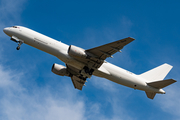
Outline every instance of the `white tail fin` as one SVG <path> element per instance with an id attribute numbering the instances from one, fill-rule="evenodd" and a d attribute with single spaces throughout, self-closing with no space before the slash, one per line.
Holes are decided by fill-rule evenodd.
<path id="1" fill-rule="evenodd" d="M 142 74 L 140 74 L 140 76 L 150 82 L 156 81 L 163 80 L 172 68 L 173 66 L 170 65 L 165 63 L 165 64 L 162 65 L 157 67 Z"/>

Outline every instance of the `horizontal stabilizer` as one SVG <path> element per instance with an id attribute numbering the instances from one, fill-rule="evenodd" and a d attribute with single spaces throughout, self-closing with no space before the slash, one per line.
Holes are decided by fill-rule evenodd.
<path id="1" fill-rule="evenodd" d="M 155 97 L 156 93 L 154 92 L 146 92 L 147 97 L 151 99 L 153 99 Z"/>
<path id="2" fill-rule="evenodd" d="M 152 82 L 160 80 L 163 80 L 172 68 L 173 66 L 170 65 L 165 63 L 165 64 L 162 65 L 157 67 L 142 74 L 140 76 L 148 81 Z"/>
<path id="3" fill-rule="evenodd" d="M 166 79 L 168 80 L 164 80 L 153 82 L 147 83 L 149 86 L 160 89 L 165 87 L 177 81 L 173 79 Z"/>

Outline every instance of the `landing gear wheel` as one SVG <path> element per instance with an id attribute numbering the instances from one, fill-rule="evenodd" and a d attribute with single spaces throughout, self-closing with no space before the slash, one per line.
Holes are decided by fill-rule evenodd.
<path id="1" fill-rule="evenodd" d="M 19 50 L 21 45 L 23 44 L 23 41 L 18 41 L 18 45 L 16 49 Z"/>
<path id="2" fill-rule="evenodd" d="M 94 71 L 92 68 L 89 72 L 89 75 L 92 75 Z"/>
<path id="3" fill-rule="evenodd" d="M 19 50 L 21 48 L 19 46 L 15 49 Z"/>
<path id="4" fill-rule="evenodd" d="M 89 73 L 89 68 L 86 68 L 85 71 L 87 73 Z"/>
<path id="5" fill-rule="evenodd" d="M 83 68 L 86 74 L 87 73 L 90 75 L 92 75 L 94 71 L 94 69 L 90 69 L 86 66 Z"/>

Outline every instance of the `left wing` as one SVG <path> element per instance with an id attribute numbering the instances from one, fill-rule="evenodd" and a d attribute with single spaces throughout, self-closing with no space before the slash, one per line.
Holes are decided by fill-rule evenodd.
<path id="1" fill-rule="evenodd" d="M 87 50 L 86 51 L 87 53 L 91 53 L 92 54 L 97 58 L 101 60 L 104 60 L 108 57 L 112 57 L 113 54 L 121 50 L 124 46 L 128 44 L 134 40 L 136 39 L 130 37 L 120 40 L 107 44 L 94 48 Z"/>
<path id="2" fill-rule="evenodd" d="M 69 65 L 66 65 L 67 67 L 68 72 L 71 74 L 71 79 L 73 84 L 76 89 L 82 90 L 82 87 L 85 86 L 86 79 L 87 77 L 82 75 L 81 72 L 81 70 L 77 70 L 79 69 L 73 67 Z"/>
<path id="3" fill-rule="evenodd" d="M 81 90 L 82 90 L 82 87 L 85 86 L 85 80 L 81 79 L 78 77 L 74 75 L 71 77 L 71 79 L 75 88 Z"/>

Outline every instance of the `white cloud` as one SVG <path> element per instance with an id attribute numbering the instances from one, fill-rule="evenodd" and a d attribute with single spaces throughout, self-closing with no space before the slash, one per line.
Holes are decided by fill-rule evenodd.
<path id="1" fill-rule="evenodd" d="M 166 112 L 171 114 L 176 118 L 174 119 L 179 119 L 180 117 L 180 94 L 177 92 L 180 91 L 180 88 L 176 85 L 177 86 L 173 85 L 172 86 L 168 86 L 165 90 L 166 90 L 166 94 L 164 95 L 160 95 L 162 96 L 158 97 L 157 103 L 158 103 L 159 106 L 160 104 L 161 109 Z"/>
<path id="2" fill-rule="evenodd" d="M 123 101 L 117 97 L 118 91 L 107 89 L 103 89 L 103 91 L 107 92 L 106 96 L 102 96 L 105 98 L 102 102 L 86 100 L 87 96 L 79 94 L 80 91 L 75 90 L 73 87 L 68 84 L 64 86 L 63 84 L 59 83 L 55 86 L 48 86 L 48 85 L 41 87 L 37 86 L 35 83 L 29 84 L 31 82 L 31 78 L 29 78 L 22 72 L 7 70 L 5 71 L 2 65 L 0 65 L 0 78 L 0 83 L 4 83 L 0 87 L 0 119 L 15 120 L 25 120 L 23 119 L 30 120 L 50 120 L 48 119 L 55 120 L 60 119 L 67 120 L 71 119 L 76 120 L 96 119 L 105 120 L 113 120 L 126 118 L 131 119 L 131 117 L 127 117 L 128 115 L 126 109 L 122 107 Z M 103 113 L 105 108 L 104 103 L 109 104 L 112 108 L 112 115 L 109 116 Z M 24 81 L 26 83 L 24 86 Z"/>
<path id="3" fill-rule="evenodd" d="M 0 81 L 1 85 L 0 88 L 1 93 L 0 104 L 0 115 L 1 113 L 0 119 L 17 120 L 25 120 L 23 119 L 30 120 L 34 119 L 45 120 L 50 120 L 65 119 L 70 120 L 68 119 L 80 120 L 85 119 L 84 116 L 85 110 L 84 103 L 79 95 L 74 91 L 69 90 L 66 88 L 71 86 L 66 86 L 58 85 L 61 87 L 61 91 L 56 90 L 58 91 L 57 92 L 53 91 L 51 91 L 50 87 L 39 88 L 35 86 L 27 86 L 31 88 L 30 90 L 22 85 L 22 81 L 25 77 L 27 82 L 28 80 L 23 73 L 17 74 L 17 71 L 12 71 L 14 72 L 8 71 L 4 71 L 2 66 L 0 66 L 0 77 L 1 77 Z M 59 91 L 59 96 L 53 95 L 53 93 L 57 94 Z M 65 96 L 63 98 L 59 97 L 61 96 Z M 19 76 L 21 76 L 21 80 L 20 78 Z"/>
<path id="4" fill-rule="evenodd" d="M 0 11 L 1 17 L 0 19 L 1 23 L 0 25 L 3 26 L 5 25 L 3 24 L 9 24 L 14 23 L 21 20 L 20 17 L 21 14 L 20 14 L 22 11 L 24 9 L 26 0 L 20 0 L 16 1 L 12 0 L 1 0 L 0 3 Z"/>

